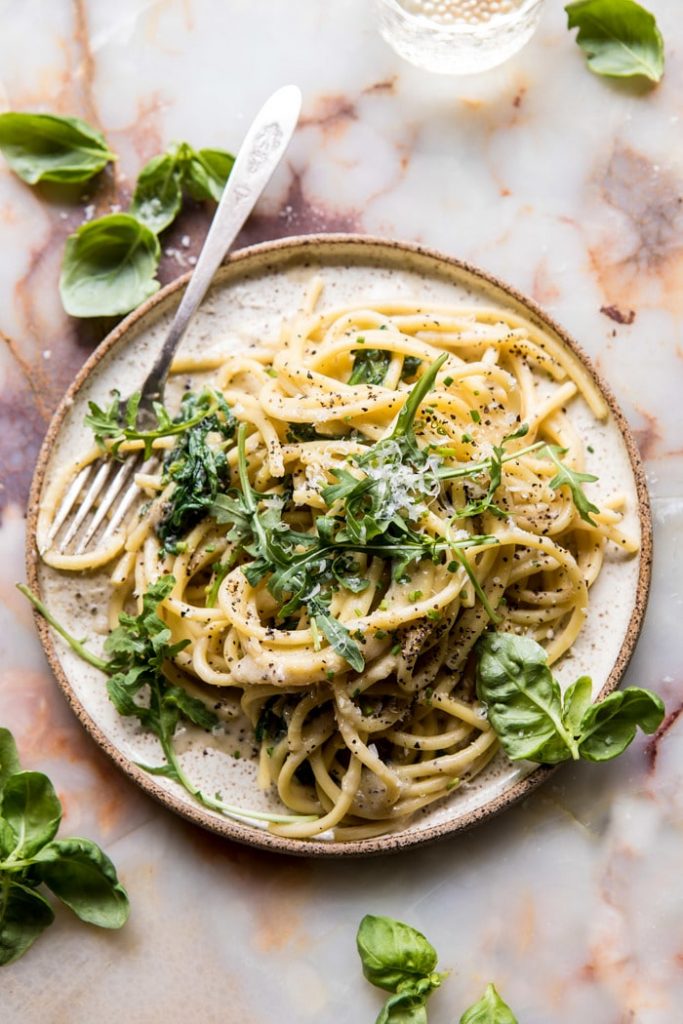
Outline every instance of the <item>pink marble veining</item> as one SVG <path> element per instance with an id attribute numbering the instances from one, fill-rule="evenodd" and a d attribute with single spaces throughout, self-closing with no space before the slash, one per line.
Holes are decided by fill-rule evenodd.
<path id="1" fill-rule="evenodd" d="M 669 1024 L 679 1019 L 683 990 L 683 714 L 683 588 L 683 432 L 679 405 L 683 379 L 683 30 L 675 0 L 650 0 L 667 42 L 667 72 L 655 91 L 601 81 L 588 73 L 566 30 L 561 5 L 549 3 L 537 36 L 517 58 L 498 70 L 469 81 L 432 77 L 401 63 L 380 40 L 363 0 L 332 4 L 196 0 L 4 1 L 0 56 L 0 101 L 6 109 L 48 109 L 82 116 L 101 127 L 122 159 L 85 198 L 68 205 L 53 190 L 32 190 L 0 167 L 0 367 L 0 458 L 2 462 L 0 721 L 14 730 L 26 766 L 50 772 L 65 804 L 64 832 L 91 836 L 107 846 L 131 894 L 133 913 L 125 930 L 111 935 L 81 926 L 64 912 L 31 953 L 0 976 L 0 1020 L 13 1024 L 113 1022 L 282 1022 L 373 1020 L 381 1001 L 361 977 L 353 944 L 358 920 L 369 910 L 405 918 L 430 935 L 452 977 L 434 997 L 429 1020 L 447 1024 L 494 979 L 524 1024 Z M 23 512 L 32 466 L 51 412 L 70 379 L 110 324 L 69 322 L 58 303 L 57 282 L 62 243 L 92 205 L 98 214 L 126 202 L 141 164 L 172 140 L 235 148 L 253 110 L 272 87 L 296 80 L 305 94 L 304 116 L 287 159 L 239 243 L 320 230 L 358 230 L 424 242 L 482 265 L 535 297 L 572 332 L 598 363 L 631 421 L 646 461 L 655 521 L 655 575 L 646 625 L 626 680 L 660 690 L 671 714 L 657 738 L 639 741 L 614 765 L 566 767 L 521 806 L 462 838 L 381 862 L 298 863 L 223 843 L 162 811 L 119 774 L 78 726 L 46 668 L 28 610 L 12 585 L 23 576 Z M 163 282 L 184 271 L 187 257 L 197 252 L 209 213 L 197 204 L 164 237 Z"/>

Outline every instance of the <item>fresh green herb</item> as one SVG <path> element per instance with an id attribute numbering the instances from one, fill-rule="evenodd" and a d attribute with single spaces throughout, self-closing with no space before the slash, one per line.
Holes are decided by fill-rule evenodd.
<path id="1" fill-rule="evenodd" d="M 173 419 L 162 403 L 153 403 L 158 425 L 154 430 L 140 431 L 135 426 L 141 393 L 136 392 L 127 401 L 125 413 L 122 418 L 119 392 L 114 390 L 112 403 L 106 410 L 93 402 L 89 402 L 89 412 L 84 418 L 84 423 L 93 430 L 96 442 L 108 452 L 116 456 L 121 445 L 127 441 L 142 440 L 144 444 L 144 459 L 150 458 L 154 440 L 163 437 L 183 434 L 206 420 L 210 421 L 218 409 L 222 411 L 225 425 L 233 421 L 225 400 L 216 392 L 205 390 L 199 396 L 187 395 L 181 404 L 181 412 Z"/>
<path id="2" fill-rule="evenodd" d="M 184 189 L 193 199 L 219 201 L 234 162 L 232 155 L 220 150 L 204 150 L 196 151 L 185 142 L 170 147 L 166 153 L 152 158 L 140 173 L 133 198 L 130 213 L 146 224 L 157 235 L 172 223 L 180 210 Z"/>
<path id="3" fill-rule="evenodd" d="M 144 166 L 138 177 L 129 212 L 157 235 L 174 221 L 180 209 L 182 202 L 181 174 L 174 156 L 168 152 L 154 157 Z"/>
<path id="4" fill-rule="evenodd" d="M 160 286 L 154 275 L 160 258 L 160 246 L 155 234 L 135 217 L 126 213 L 116 213 L 85 223 L 67 239 L 60 280 L 60 294 L 66 312 L 75 317 L 110 316 L 126 313 L 137 306 L 158 290 Z"/>
<path id="5" fill-rule="evenodd" d="M 129 212 L 112 214 L 85 223 L 67 239 L 60 280 L 60 292 L 65 311 L 75 317 L 116 316 L 129 312 L 158 290 L 160 285 L 155 276 L 161 253 L 157 235 L 173 222 L 181 208 L 183 191 L 195 199 L 219 201 L 234 162 L 232 154 L 216 149 L 195 150 L 185 142 L 170 147 L 166 153 L 153 157 L 140 172 Z M 86 181 L 99 172 L 111 160 L 117 160 L 100 133 L 79 119 L 54 115 L 8 112 L 0 116 L 0 149 L 14 171 L 31 185 L 45 180 L 65 183 Z"/>
<path id="6" fill-rule="evenodd" d="M 13 962 L 23 955 L 54 918 L 53 910 L 38 888 L 43 883 L 83 921 L 105 928 L 119 928 L 126 922 L 129 910 L 127 894 L 119 882 L 113 864 L 96 844 L 86 839 L 55 839 L 62 816 L 61 804 L 49 779 L 43 773 L 21 770 L 15 743 L 9 730 L 0 727 L 0 966 Z"/>
<path id="7" fill-rule="evenodd" d="M 505 445 L 528 434 L 528 425 L 522 424 L 517 430 L 503 438 L 500 445 L 494 445 L 492 455 L 487 461 L 487 471 L 489 475 L 489 484 L 486 494 L 479 500 L 470 502 L 463 508 L 456 511 L 456 516 L 460 518 L 481 515 L 486 512 L 494 515 L 499 518 L 505 518 L 507 513 L 494 503 L 494 498 L 502 480 L 502 467 L 505 462 L 519 457 L 520 452 L 510 453 L 505 451 Z M 449 470 L 444 470 L 443 477 L 448 478 Z"/>
<path id="8" fill-rule="evenodd" d="M 278 740 L 287 734 L 287 726 L 284 717 L 275 707 L 282 704 L 282 698 L 274 696 L 267 699 L 259 715 L 255 729 L 255 739 L 259 744 L 266 738 Z"/>
<path id="9" fill-rule="evenodd" d="M 423 592 L 420 590 L 415 590 L 408 593 L 408 598 L 409 602 L 413 603 L 419 601 L 423 596 Z"/>
<path id="10" fill-rule="evenodd" d="M 216 411 L 207 415 L 207 410 L 213 404 L 211 392 L 204 392 L 198 396 L 190 394 L 184 396 L 177 422 L 181 424 L 196 421 L 199 412 L 204 411 L 204 417 L 182 433 L 178 442 L 164 460 L 163 481 L 174 483 L 162 517 L 156 527 L 156 532 L 168 552 L 178 551 L 181 537 L 202 519 L 217 496 L 220 487 L 228 480 L 229 472 L 225 447 L 231 444 L 235 431 L 236 421 L 225 401 L 216 393 L 213 397 L 218 403 Z M 216 443 L 209 443 L 208 436 L 214 437 Z"/>
<path id="11" fill-rule="evenodd" d="M 234 157 L 226 151 L 207 148 L 196 151 L 186 143 L 181 143 L 176 149 L 176 159 L 181 169 L 183 186 L 194 200 L 203 201 L 207 200 L 220 201 L 224 187 L 234 164 Z"/>
<path id="12" fill-rule="evenodd" d="M 633 0 L 578 0 L 565 6 L 569 29 L 579 28 L 576 41 L 586 55 L 589 68 L 599 75 L 614 77 L 643 76 L 653 82 L 660 82 L 664 68 L 664 43 L 654 17 L 651 13 Z"/>
<path id="13" fill-rule="evenodd" d="M 569 488 L 573 501 L 582 519 L 595 526 L 590 513 L 599 513 L 599 509 L 589 501 L 582 487 L 583 483 L 596 481 L 599 477 L 573 470 L 560 460 L 560 456 L 566 453 L 566 449 L 540 441 L 513 452 L 507 452 L 504 447 L 511 441 L 525 436 L 528 432 L 528 425 L 523 424 L 516 430 L 503 438 L 500 445 L 494 446 L 492 456 L 485 460 L 456 467 L 444 466 L 437 471 L 441 480 L 472 477 L 489 474 L 489 486 L 483 498 L 472 502 L 454 514 L 458 517 L 468 517 L 488 512 L 501 518 L 506 515 L 505 511 L 494 504 L 494 497 L 502 479 L 502 465 L 534 451 L 541 457 L 550 458 L 559 472 L 548 483 L 554 490 L 564 485 Z M 454 451 L 450 448 L 434 447 L 436 454 L 455 455 Z"/>
<path id="14" fill-rule="evenodd" d="M 347 383 L 351 385 L 365 384 L 372 385 L 379 385 L 383 383 L 391 360 L 391 354 L 386 351 L 374 349 L 365 349 L 355 353 L 352 372 Z M 356 340 L 360 342 L 361 338 Z"/>
<path id="15" fill-rule="evenodd" d="M 231 522 L 233 527 L 227 539 L 238 541 L 252 560 L 242 567 L 247 580 L 253 587 L 268 575 L 268 589 L 282 604 L 280 614 L 284 618 L 305 604 L 309 614 L 335 651 L 359 672 L 364 666 L 364 659 L 359 647 L 352 641 L 348 629 L 330 615 L 328 606 L 329 598 L 321 589 L 321 579 L 333 577 L 332 562 L 326 556 L 339 554 L 317 536 L 294 531 L 282 521 L 283 499 L 277 495 L 260 495 L 254 491 L 249 480 L 245 446 L 247 425 L 241 423 L 238 433 L 238 460 L 240 491 L 218 496 L 212 507 L 212 513 L 220 523 Z M 301 554 L 296 554 L 301 547 L 310 549 Z M 325 538 L 324 528 L 319 519 L 318 524 Z"/>
<path id="16" fill-rule="evenodd" d="M 403 361 L 401 376 L 401 380 L 411 380 L 416 377 L 419 368 L 422 364 L 423 360 L 418 357 L 410 356 L 406 356 Z"/>
<path id="17" fill-rule="evenodd" d="M 91 127 L 80 119 L 49 114 L 7 112 L 0 115 L 0 150 L 14 172 L 31 185 L 44 181 L 64 183 L 75 183 L 87 181 L 103 169 L 108 162 L 118 158 L 110 151 L 102 134 Z"/>
<path id="18" fill-rule="evenodd" d="M 390 436 L 372 446 L 357 462 L 365 477 L 361 480 L 346 470 L 337 471 L 338 483 L 323 490 L 323 498 L 329 506 L 343 500 L 345 516 L 318 516 L 313 534 L 293 530 L 282 518 L 287 502 L 286 494 L 257 494 L 250 484 L 246 451 L 246 424 L 238 429 L 238 467 L 240 487 L 216 496 L 209 510 L 219 523 L 232 525 L 227 537 L 241 553 L 250 557 L 240 568 L 252 587 L 266 579 L 267 588 L 280 604 L 279 617 L 283 620 L 305 605 L 310 620 L 334 649 L 355 671 L 361 671 L 365 661 L 359 643 L 366 637 L 354 635 L 328 611 L 332 593 L 341 586 L 356 593 L 368 585 L 349 556 L 356 551 L 391 561 L 394 579 L 406 579 L 408 565 L 427 557 L 436 562 L 454 553 L 462 559 L 467 574 L 474 575 L 463 553 L 469 547 L 496 542 L 494 537 L 475 535 L 438 540 L 414 530 L 404 513 L 412 508 L 411 489 L 420 490 L 428 476 L 438 492 L 439 481 L 428 455 L 418 445 L 412 428 L 418 407 L 432 386 L 446 355 L 432 365 L 411 390 Z M 475 578 L 475 589 L 482 590 Z"/>
<path id="19" fill-rule="evenodd" d="M 598 481 L 598 477 L 592 474 L 584 473 L 573 470 L 560 461 L 558 454 L 564 454 L 565 450 L 551 445 L 546 445 L 542 452 L 550 458 L 558 469 L 558 474 L 549 482 L 553 490 L 565 485 L 569 488 L 573 502 L 582 519 L 592 525 L 596 525 L 589 513 L 599 514 L 600 509 L 590 502 L 582 488 L 582 483 Z"/>
<path id="20" fill-rule="evenodd" d="M 137 718 L 143 727 L 158 738 L 164 760 L 160 766 L 138 765 L 151 774 L 169 778 L 182 786 L 199 802 L 208 808 L 238 820 L 260 820 L 272 822 L 286 822 L 312 820 L 310 816 L 280 815 L 244 809 L 226 803 L 203 792 L 190 780 L 180 762 L 173 743 L 174 734 L 181 720 L 190 722 L 208 731 L 218 724 L 217 716 L 204 702 L 191 696 L 181 687 L 170 683 L 165 673 L 165 665 L 187 646 L 187 639 L 172 645 L 172 633 L 158 613 L 158 606 L 171 593 L 176 579 L 170 574 L 157 579 L 143 596 L 143 610 L 137 617 L 121 612 L 118 626 L 108 637 L 105 643 L 106 659 L 96 656 L 77 640 L 56 620 L 43 603 L 23 584 L 18 588 L 79 656 L 106 674 L 108 695 L 120 716 Z"/>
<path id="21" fill-rule="evenodd" d="M 481 417 L 479 411 L 475 409 L 470 409 L 469 413 L 471 418 L 474 423 L 479 424 L 481 421 Z"/>
<path id="22" fill-rule="evenodd" d="M 638 725 L 646 734 L 656 731 L 664 717 L 664 707 L 660 698 L 648 690 L 632 687 L 611 694 L 599 703 L 592 703 L 591 679 L 583 675 L 562 694 L 558 683 L 549 670 L 545 650 L 531 638 L 505 633 L 492 632 L 485 635 L 478 643 L 477 696 L 487 707 L 488 718 L 510 760 L 526 759 L 540 763 L 554 764 L 570 758 L 597 761 L 609 760 L 621 754 L 634 739 Z"/>
<path id="23" fill-rule="evenodd" d="M 518 1024 L 517 1019 L 510 1008 L 501 998 L 493 984 L 489 984 L 481 1000 L 467 1009 L 460 1019 L 460 1024 Z"/>
<path id="24" fill-rule="evenodd" d="M 329 437 L 318 432 L 313 424 L 305 423 L 289 423 L 287 431 L 287 442 L 292 443 L 306 442 L 317 440 L 329 440 Z"/>
<path id="25" fill-rule="evenodd" d="M 394 994 L 386 1002 L 377 1019 L 376 1024 L 427 1024 L 426 1002 L 431 992 L 440 985 L 445 975 L 436 971 L 437 953 L 422 933 L 402 922 L 386 917 L 367 915 L 361 921 L 357 935 L 357 947 L 366 979 L 376 986 Z"/>

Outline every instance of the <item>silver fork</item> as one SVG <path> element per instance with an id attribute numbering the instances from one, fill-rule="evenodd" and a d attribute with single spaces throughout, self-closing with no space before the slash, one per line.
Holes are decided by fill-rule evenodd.
<path id="1" fill-rule="evenodd" d="M 290 85 L 279 89 L 268 99 L 254 119 L 241 146 L 195 267 L 172 323 L 166 340 L 142 386 L 136 422 L 137 430 L 152 430 L 158 425 L 152 404 L 162 400 L 165 384 L 173 357 L 195 312 L 201 303 L 219 266 L 266 186 L 280 161 L 295 130 L 301 107 L 301 93 L 297 86 Z M 109 541 L 124 520 L 139 492 L 132 478 L 143 462 L 141 453 L 132 453 L 119 463 L 104 457 L 88 464 L 74 479 L 63 498 L 41 548 L 42 555 L 55 544 L 61 553 L 73 542 L 73 554 L 83 554 L 108 514 L 109 520 L 99 543 Z M 121 401 L 121 416 L 125 412 L 126 400 Z"/>

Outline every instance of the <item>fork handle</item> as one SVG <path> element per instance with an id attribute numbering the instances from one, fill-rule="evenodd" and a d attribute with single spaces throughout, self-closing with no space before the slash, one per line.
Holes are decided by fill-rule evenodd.
<path id="1" fill-rule="evenodd" d="M 201 303 L 217 270 L 276 169 L 295 130 L 301 106 L 301 92 L 297 86 L 289 85 L 278 90 L 268 99 L 254 119 L 239 150 L 193 272 L 187 285 L 165 341 L 142 387 L 137 424 L 140 430 L 156 424 L 151 402 L 161 400 L 172 360 L 192 317 Z"/>

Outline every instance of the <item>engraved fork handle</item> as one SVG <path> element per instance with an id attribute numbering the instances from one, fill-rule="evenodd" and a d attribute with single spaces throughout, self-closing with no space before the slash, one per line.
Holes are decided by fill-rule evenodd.
<path id="1" fill-rule="evenodd" d="M 162 400 L 165 383 L 173 357 L 195 312 L 201 303 L 218 268 L 277 167 L 295 130 L 301 107 L 301 92 L 297 86 L 289 85 L 278 90 L 268 99 L 254 119 L 240 148 L 193 272 L 176 313 L 165 341 L 142 387 L 137 422 L 138 429 L 150 429 L 157 425 L 152 403 Z"/>

